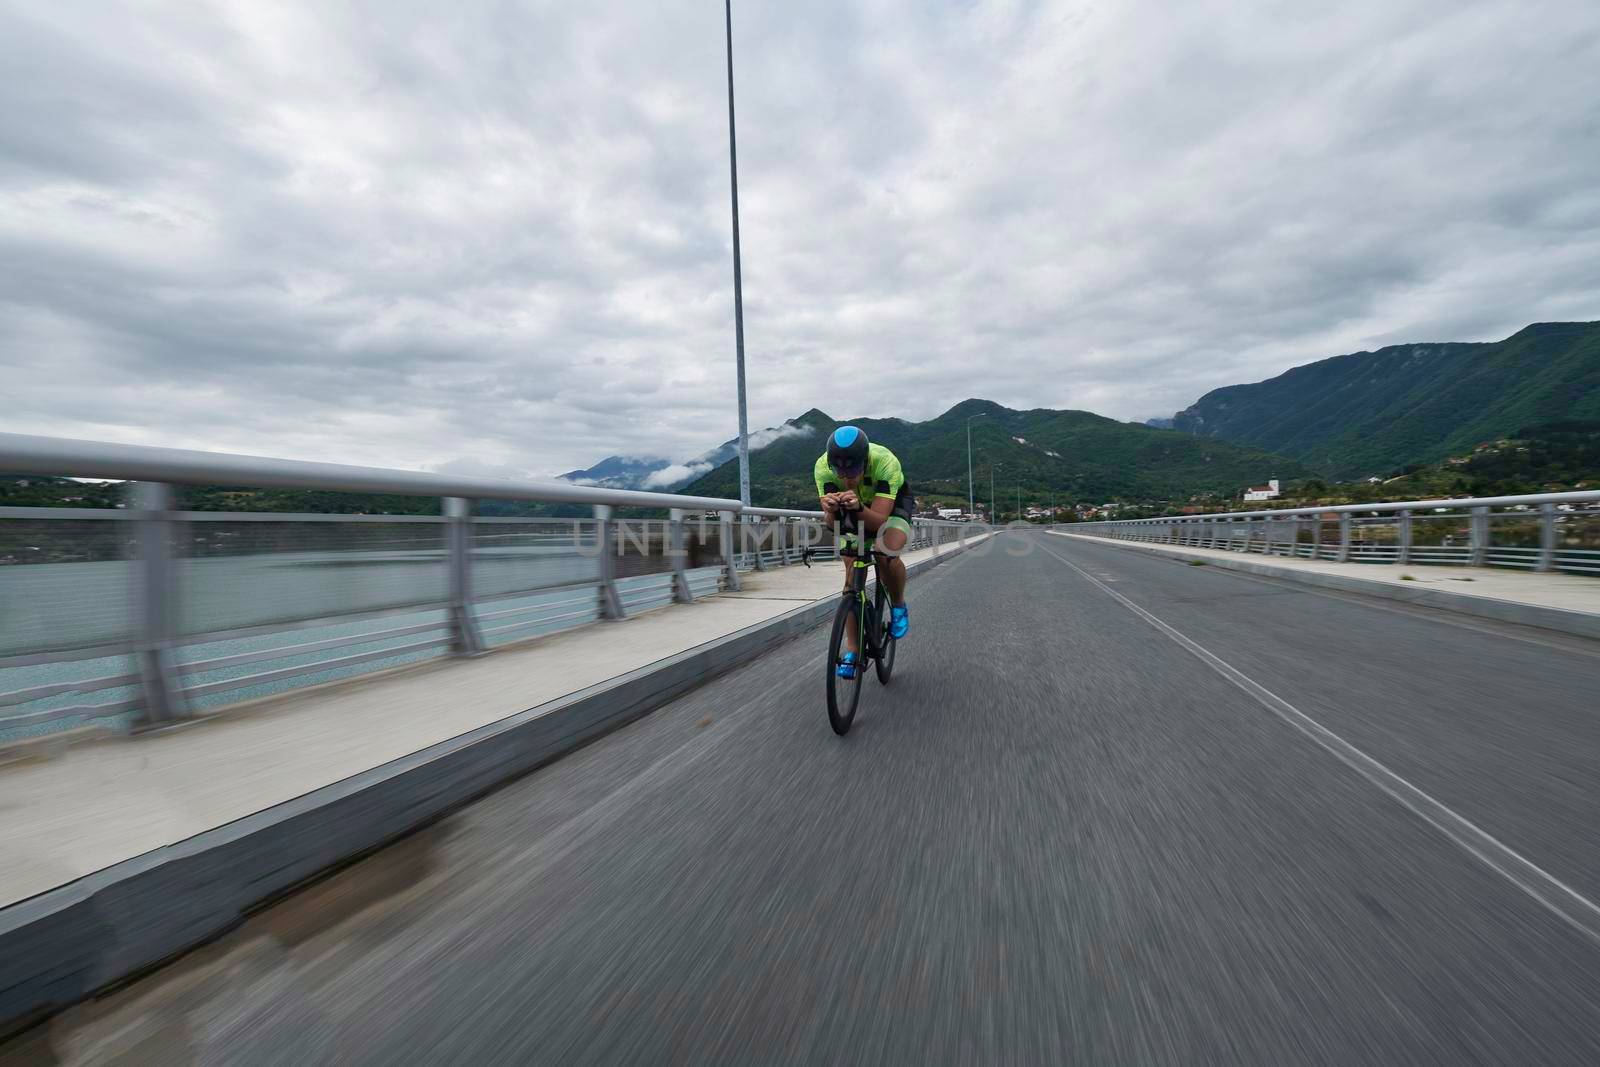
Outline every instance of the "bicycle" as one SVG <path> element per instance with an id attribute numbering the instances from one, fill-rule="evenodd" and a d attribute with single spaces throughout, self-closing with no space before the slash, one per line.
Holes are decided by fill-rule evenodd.
<path id="1" fill-rule="evenodd" d="M 880 556 L 863 529 L 858 527 L 856 546 L 866 545 L 853 559 L 850 589 L 842 593 L 832 628 L 827 665 L 827 695 L 830 726 L 837 735 L 843 736 L 849 731 L 859 704 L 861 684 L 868 660 L 873 662 L 880 685 L 888 685 L 892 674 L 897 643 L 888 627 L 892 605 L 886 584 L 880 574 L 875 586 L 875 596 L 869 597 L 866 586 L 866 572 Z M 854 679 L 839 678 L 837 671 L 841 657 L 848 649 L 845 642 L 848 627 L 855 627 L 857 655 Z"/>

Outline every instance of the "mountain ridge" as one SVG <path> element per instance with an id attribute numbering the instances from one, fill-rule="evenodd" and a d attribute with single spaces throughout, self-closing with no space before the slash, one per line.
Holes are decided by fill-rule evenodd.
<path id="1" fill-rule="evenodd" d="M 1534 322 L 1501 341 L 1412 343 L 1335 356 L 1301 365 L 1267 380 L 1214 389 L 1172 417 L 1177 430 L 1274 451 L 1305 463 L 1322 475 L 1346 478 L 1380 474 L 1406 464 L 1435 462 L 1481 441 L 1499 438 L 1523 425 L 1560 419 L 1600 417 L 1600 322 Z"/>
<path id="2" fill-rule="evenodd" d="M 1303 464 L 1249 447 L 1112 419 L 1079 409 L 1011 409 L 990 400 L 970 397 L 931 419 L 918 422 L 897 418 L 856 418 L 847 421 L 897 453 L 917 494 L 964 500 L 967 495 L 967 428 L 970 418 L 973 452 L 973 479 L 979 500 L 990 496 L 990 475 L 1001 511 L 1014 510 L 1019 487 L 1023 503 L 1124 498 L 1182 498 L 1205 493 L 1236 493 L 1239 489 L 1272 476 L 1301 477 L 1311 473 Z M 815 507 L 811 470 L 833 428 L 845 424 L 815 407 L 784 424 L 799 430 L 751 454 L 752 502 L 770 506 Z M 699 495 L 737 496 L 738 478 L 736 457 L 688 484 L 682 491 Z"/>

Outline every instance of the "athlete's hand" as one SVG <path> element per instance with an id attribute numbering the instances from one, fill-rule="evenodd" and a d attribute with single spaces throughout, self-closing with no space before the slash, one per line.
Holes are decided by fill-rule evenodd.
<path id="1" fill-rule="evenodd" d="M 838 500 L 838 506 L 846 510 L 853 511 L 861 507 L 859 500 L 855 492 L 847 490 L 837 494 Z"/>

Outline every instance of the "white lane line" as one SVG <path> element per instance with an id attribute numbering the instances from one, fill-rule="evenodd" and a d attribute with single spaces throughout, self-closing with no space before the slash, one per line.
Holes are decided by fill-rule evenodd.
<path id="1" fill-rule="evenodd" d="M 1041 544 L 1042 549 L 1191 653 L 1286 722 L 1290 724 L 1574 928 L 1600 943 L 1600 906 L 1404 778 L 1319 723 L 1077 565 Z"/>

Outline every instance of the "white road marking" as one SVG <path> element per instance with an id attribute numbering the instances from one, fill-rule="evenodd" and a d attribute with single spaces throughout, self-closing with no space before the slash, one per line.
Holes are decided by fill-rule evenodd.
<path id="1" fill-rule="evenodd" d="M 1595 941 L 1600 942 L 1600 906 L 1330 730 L 1077 565 L 1041 544 L 1044 550 L 1192 654 L 1278 716 L 1346 764 L 1568 924 Z"/>

